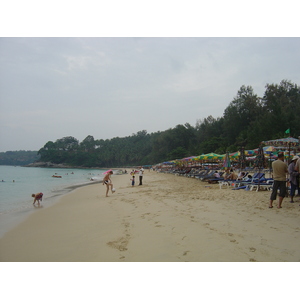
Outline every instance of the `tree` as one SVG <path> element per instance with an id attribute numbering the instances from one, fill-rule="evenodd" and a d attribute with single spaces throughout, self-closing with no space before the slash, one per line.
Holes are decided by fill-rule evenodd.
<path id="1" fill-rule="evenodd" d="M 94 152 L 96 144 L 93 136 L 89 135 L 80 143 L 80 148 L 85 152 L 91 153 Z"/>
<path id="2" fill-rule="evenodd" d="M 247 131 L 251 126 L 261 115 L 261 104 L 259 99 L 257 95 L 253 93 L 253 89 L 251 86 L 247 86 L 247 87 L 243 85 L 237 93 L 237 95 L 234 99 L 224 111 L 224 133 L 228 140 L 228 145 L 234 145 L 239 140 L 238 144 L 241 146 L 241 144 L 247 144 L 248 137 L 247 136 Z"/>

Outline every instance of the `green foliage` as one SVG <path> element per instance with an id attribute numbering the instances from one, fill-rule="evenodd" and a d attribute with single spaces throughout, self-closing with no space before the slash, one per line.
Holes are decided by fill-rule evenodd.
<path id="1" fill-rule="evenodd" d="M 267 84 L 265 92 L 262 98 L 258 97 L 254 92 L 251 86 L 242 86 L 238 91 L 236 96 L 225 110 L 223 116 L 216 119 L 211 116 L 197 122 L 195 128 L 188 123 L 160 132 L 148 134 L 145 129 L 125 138 L 116 137 L 109 140 L 97 139 L 89 135 L 81 142 L 72 137 L 66 137 L 59 139 L 55 142 L 49 141 L 38 152 L 41 157 L 41 161 L 50 161 L 54 163 L 65 163 L 76 166 L 93 167 L 108 167 L 153 164 L 173 159 L 213 152 L 223 154 L 227 151 L 232 152 L 237 151 L 242 145 L 246 149 L 258 148 L 260 141 L 285 137 L 285 131 L 290 128 L 290 135 L 296 137 L 300 136 L 300 90 L 298 86 L 284 79 L 280 84 Z"/>
<path id="2" fill-rule="evenodd" d="M 13 151 L 1 152 L 0 155 L 0 165 L 15 165 L 19 166 L 26 165 L 32 163 L 36 161 L 40 158 L 37 151 L 27 151 L 21 150 L 19 151 Z"/>

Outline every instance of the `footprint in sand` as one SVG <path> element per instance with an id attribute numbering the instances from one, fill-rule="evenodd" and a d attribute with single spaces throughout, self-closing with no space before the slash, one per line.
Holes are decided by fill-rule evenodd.
<path id="1" fill-rule="evenodd" d="M 256 248 L 252 247 L 249 248 L 251 252 L 255 252 L 256 250 Z"/>
<path id="2" fill-rule="evenodd" d="M 124 251 L 129 250 L 125 247 L 127 247 L 128 241 L 128 240 L 122 237 L 115 241 L 109 242 L 108 241 L 107 245 L 120 251 Z"/>

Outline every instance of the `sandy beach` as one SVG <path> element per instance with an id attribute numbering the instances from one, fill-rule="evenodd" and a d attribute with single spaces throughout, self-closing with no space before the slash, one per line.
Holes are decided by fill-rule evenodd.
<path id="1" fill-rule="evenodd" d="M 0 241 L 0 260 L 11 262 L 279 262 L 283 261 L 292 262 L 300 261 L 299 243 L 300 233 L 300 198 L 295 198 L 296 202 L 292 204 L 285 197 L 282 210 L 276 208 L 277 201 L 272 209 L 268 208 L 270 191 L 258 191 L 233 190 L 225 187 L 220 190 L 219 185 L 211 185 L 196 179 L 154 172 L 146 170 L 142 186 L 131 187 L 130 174 L 116 175 L 112 177 L 116 193 L 105 196 L 105 187 L 102 183 L 79 188 L 61 198 L 58 203 L 50 207 L 38 210 L 22 223 L 7 233 Z"/>

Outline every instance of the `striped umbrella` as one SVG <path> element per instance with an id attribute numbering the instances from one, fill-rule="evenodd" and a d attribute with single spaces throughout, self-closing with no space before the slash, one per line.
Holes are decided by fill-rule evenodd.
<path id="1" fill-rule="evenodd" d="M 226 170 L 227 169 L 231 168 L 231 164 L 230 157 L 228 152 L 226 152 L 223 162 L 223 166 Z"/>

